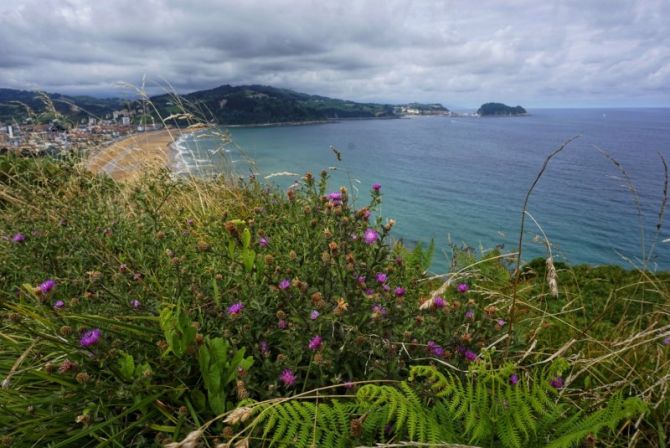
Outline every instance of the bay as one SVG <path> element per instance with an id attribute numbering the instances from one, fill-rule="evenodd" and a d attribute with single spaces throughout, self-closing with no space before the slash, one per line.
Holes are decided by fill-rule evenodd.
<path id="1" fill-rule="evenodd" d="M 448 270 L 451 245 L 466 245 L 483 251 L 497 246 L 508 252 L 516 251 L 523 199 L 547 156 L 569 138 L 579 136 L 551 161 L 530 198 L 528 211 L 547 234 L 555 259 L 573 264 L 616 264 L 631 268 L 648 258 L 650 269 L 670 269 L 670 244 L 661 241 L 670 236 L 665 215 L 658 219 L 664 196 L 664 168 L 659 154 L 670 160 L 670 109 L 537 109 L 522 117 L 420 117 L 409 119 L 344 121 L 329 124 L 229 129 L 233 142 L 222 148 L 219 139 L 201 135 L 190 135 L 181 140 L 180 170 L 200 175 L 226 171 L 232 165 L 238 175 L 255 174 L 262 177 L 283 172 L 302 174 L 333 167 L 330 192 L 343 185 L 353 191 L 358 207 L 367 203 L 372 182 L 382 183 L 383 203 L 379 213 L 398 222 L 392 234 L 410 245 L 435 239 L 437 250 L 432 269 L 439 273 Z M 539 229 L 529 218 L 524 243 L 524 260 L 548 255 Z M 285 189 L 298 177 L 273 176 L 268 180 Z M 331 147 L 342 153 L 342 162 L 337 161 Z M 620 167 L 602 154 L 598 148 L 608 152 Z M 657 236 L 657 223 L 662 225 Z"/>

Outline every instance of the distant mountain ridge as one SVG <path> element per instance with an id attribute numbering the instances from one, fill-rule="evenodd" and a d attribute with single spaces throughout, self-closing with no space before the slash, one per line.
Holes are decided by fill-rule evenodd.
<path id="1" fill-rule="evenodd" d="M 47 93 L 48 97 L 57 112 L 70 119 L 85 118 L 91 115 L 101 116 L 123 107 L 129 102 L 118 98 L 96 98 L 88 96 L 69 96 L 56 93 Z M 49 108 L 45 103 L 42 92 L 0 88 L 0 121 L 9 121 L 14 118 L 19 119 L 28 116 L 28 108 L 37 115 L 50 114 Z"/>
<path id="2" fill-rule="evenodd" d="M 167 94 L 154 96 L 150 99 L 162 117 L 178 117 L 186 112 L 206 121 L 233 125 L 321 121 L 361 118 L 396 118 L 404 115 L 445 114 L 450 111 L 438 103 L 430 104 L 412 103 L 404 105 L 397 105 L 373 103 L 362 103 L 297 92 L 292 90 L 261 85 L 245 85 L 239 86 L 223 85 L 216 88 L 198 91 L 178 96 Z M 71 120 L 81 120 L 92 114 L 103 119 L 121 109 L 138 110 L 141 102 L 137 100 L 124 100 L 117 98 L 106 98 L 102 99 L 85 96 L 72 96 L 48 93 L 56 111 Z M 7 89 L 0 89 L 0 121 L 8 121 L 14 118 L 25 118 L 28 106 L 37 116 L 49 116 L 49 110 L 38 92 Z"/>

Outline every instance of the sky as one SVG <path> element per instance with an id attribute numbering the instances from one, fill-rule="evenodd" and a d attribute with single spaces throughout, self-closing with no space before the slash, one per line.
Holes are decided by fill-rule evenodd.
<path id="1" fill-rule="evenodd" d="M 327 0 L 0 0 L 0 87 L 99 96 L 130 96 L 132 90 L 122 84 L 143 85 L 149 93 L 163 93 L 170 84 L 179 94 L 223 85 L 262 84 L 357 101 L 403 103 L 412 101 L 439 102 L 451 108 L 471 108 L 492 100 L 527 107 L 625 107 L 670 106 L 670 0 L 447 0 L 401 1 Z"/>

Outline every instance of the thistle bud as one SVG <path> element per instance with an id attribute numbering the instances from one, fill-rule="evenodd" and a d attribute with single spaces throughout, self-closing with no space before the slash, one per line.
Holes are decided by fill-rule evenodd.
<path id="1" fill-rule="evenodd" d="M 84 384 L 88 382 L 90 380 L 90 376 L 85 372 L 80 372 L 75 376 L 75 380 L 80 384 Z"/>

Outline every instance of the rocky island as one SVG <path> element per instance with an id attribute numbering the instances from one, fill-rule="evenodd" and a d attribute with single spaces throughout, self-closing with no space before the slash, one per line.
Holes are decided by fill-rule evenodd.
<path id="1" fill-rule="evenodd" d="M 512 107 L 502 103 L 485 103 L 478 109 L 477 114 L 481 116 L 505 116 L 524 115 L 528 112 L 522 107 L 518 105 L 514 107 Z"/>

